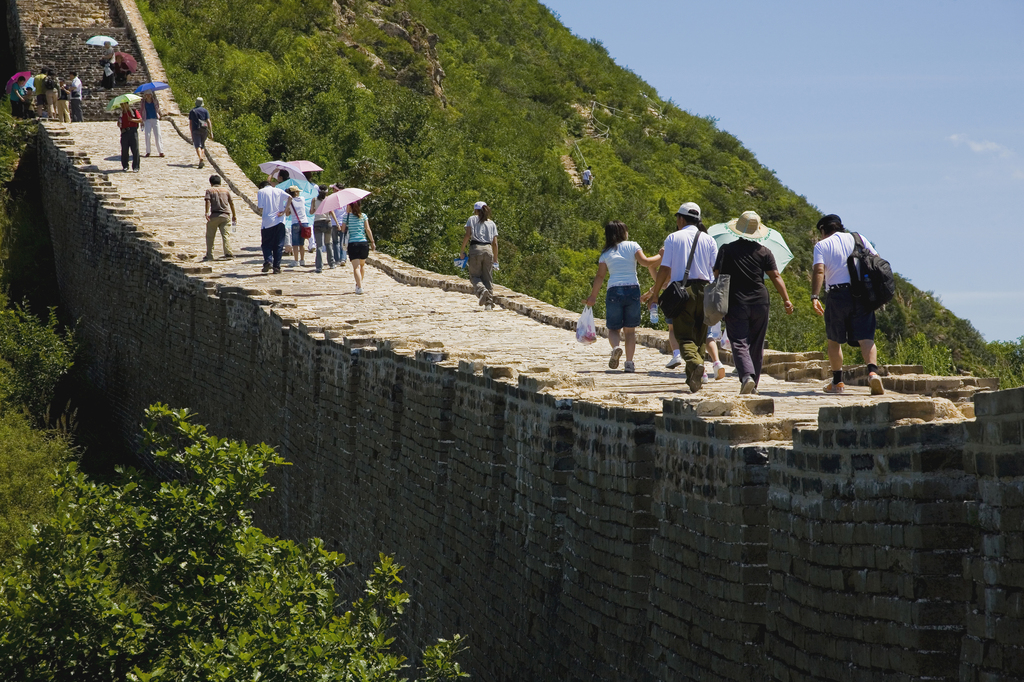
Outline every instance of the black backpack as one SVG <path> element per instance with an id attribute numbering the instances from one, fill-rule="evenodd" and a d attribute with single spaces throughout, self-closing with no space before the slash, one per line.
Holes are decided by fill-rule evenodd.
<path id="1" fill-rule="evenodd" d="M 57 79 L 51 76 L 47 76 L 44 81 L 44 85 L 45 89 L 50 90 L 56 90 L 59 85 Z"/>
<path id="2" fill-rule="evenodd" d="M 869 311 L 874 311 L 888 303 L 895 296 L 895 282 L 889 262 L 877 255 L 866 250 L 863 245 L 863 238 L 857 233 L 851 233 L 855 240 L 854 250 L 846 261 L 850 276 L 853 295 L 859 299 Z"/>

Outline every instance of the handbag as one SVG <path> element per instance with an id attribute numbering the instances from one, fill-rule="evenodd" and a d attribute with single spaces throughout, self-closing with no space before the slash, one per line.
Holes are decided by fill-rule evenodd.
<path id="1" fill-rule="evenodd" d="M 666 317 L 666 321 L 670 321 L 681 314 L 691 294 L 686 288 L 689 273 L 699 239 L 701 234 L 699 229 L 697 235 L 693 241 L 682 281 L 674 281 L 669 283 L 665 290 L 659 298 L 659 304 Z"/>
<path id="2" fill-rule="evenodd" d="M 704 323 L 710 327 L 721 321 L 728 312 L 729 308 L 730 281 L 731 276 L 727 274 L 720 274 L 718 278 L 704 289 Z"/>

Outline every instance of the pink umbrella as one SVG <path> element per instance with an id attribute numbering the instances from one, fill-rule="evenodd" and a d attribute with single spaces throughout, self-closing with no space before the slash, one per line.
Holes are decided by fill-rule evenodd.
<path id="1" fill-rule="evenodd" d="M 303 171 L 292 162 L 276 161 L 265 162 L 259 165 L 259 169 L 268 176 L 272 175 L 279 170 L 284 170 L 288 171 L 289 175 L 297 178 L 302 177 Z"/>
<path id="2" fill-rule="evenodd" d="M 295 160 L 288 163 L 300 169 L 303 173 L 308 172 L 317 172 L 325 170 L 313 162 L 306 160 Z"/>
<path id="3" fill-rule="evenodd" d="M 6 86 L 6 93 L 9 94 L 19 77 L 24 77 L 26 81 L 32 77 L 32 72 L 19 72 L 13 75 L 9 80 Z"/>
<path id="4" fill-rule="evenodd" d="M 346 188 L 330 195 L 318 205 L 315 214 L 323 214 L 342 209 L 353 202 L 358 201 L 370 194 L 370 192 L 359 188 Z"/>

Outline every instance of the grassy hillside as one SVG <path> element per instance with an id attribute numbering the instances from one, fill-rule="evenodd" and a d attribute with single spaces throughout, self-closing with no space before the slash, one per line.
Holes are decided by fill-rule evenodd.
<path id="1" fill-rule="evenodd" d="M 243 169 L 258 180 L 257 164 L 270 158 L 312 159 L 324 167 L 323 179 L 372 189 L 368 208 L 381 249 L 429 269 L 449 273 L 472 202 L 483 198 L 493 207 L 502 238 L 500 283 L 565 307 L 579 309 L 588 291 L 606 219 L 622 219 L 648 252 L 656 252 L 673 223 L 674 209 L 685 199 L 699 202 L 710 226 L 752 208 L 786 237 L 796 257 L 785 276 L 798 312 L 791 319 L 775 313 L 768 342 L 778 350 L 817 348 L 824 345 L 823 325 L 813 316 L 808 299 L 810 255 L 818 209 L 786 187 L 729 133 L 718 129 L 713 119 L 694 116 L 662 98 L 637 75 L 616 65 L 599 42 L 576 38 L 536 0 L 338 0 L 148 0 L 140 3 L 179 102 L 203 95 L 217 122 L 217 131 Z M 1008 379 L 1014 367 L 1005 350 L 988 344 L 969 323 L 954 316 L 931 296 L 901 279 L 898 300 L 881 315 L 883 357 L 915 360 L 914 353 L 945 349 L 957 367 L 989 372 L 1003 358 Z M 566 154 L 592 165 L 597 179 L 590 192 L 575 187 L 561 160 Z M 896 345 L 922 333 L 929 343 Z"/>

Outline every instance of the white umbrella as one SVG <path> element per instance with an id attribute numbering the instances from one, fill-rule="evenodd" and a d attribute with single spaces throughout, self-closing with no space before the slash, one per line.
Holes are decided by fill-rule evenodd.
<path id="1" fill-rule="evenodd" d="M 102 46 L 108 42 L 113 46 L 118 46 L 118 41 L 111 37 L 100 35 L 89 38 L 85 43 L 92 46 Z"/>
<path id="2" fill-rule="evenodd" d="M 314 214 L 324 214 L 339 210 L 356 201 L 359 201 L 370 194 L 369 191 L 357 188 L 346 188 L 330 195 L 319 204 Z"/>
<path id="3" fill-rule="evenodd" d="M 269 176 L 279 170 L 286 170 L 293 179 L 304 178 L 303 171 L 298 167 L 288 162 L 280 161 L 269 161 L 259 165 L 259 169 L 264 173 Z"/>

